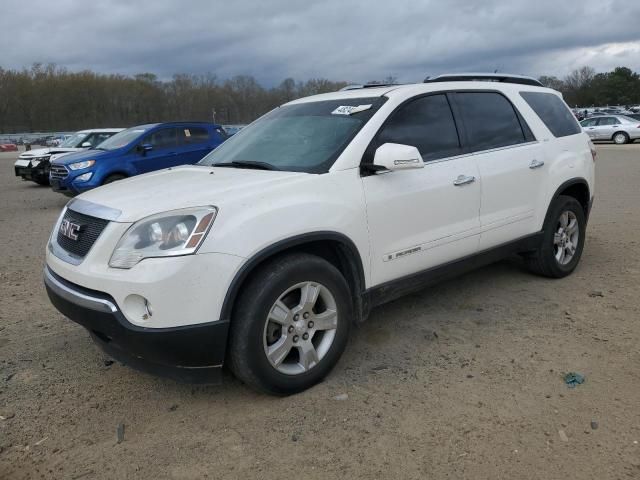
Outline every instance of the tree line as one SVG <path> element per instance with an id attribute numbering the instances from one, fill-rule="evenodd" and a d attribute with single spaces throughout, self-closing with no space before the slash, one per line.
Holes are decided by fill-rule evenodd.
<path id="1" fill-rule="evenodd" d="M 592 68 L 587 66 L 573 71 L 563 79 L 552 76 L 543 76 L 538 79 L 544 85 L 562 92 L 565 100 L 571 107 L 577 107 L 608 106 L 619 105 L 623 106 L 640 105 L 640 75 L 626 67 L 617 67 L 612 72 L 598 73 Z"/>
<path id="2" fill-rule="evenodd" d="M 215 75 L 175 75 L 169 80 L 162 80 L 150 72 L 131 76 L 95 73 L 91 71 L 71 72 L 55 65 L 34 64 L 31 68 L 22 70 L 0 69 L 0 133 L 44 131 L 71 131 L 86 128 L 113 127 L 126 127 L 145 123 L 176 120 L 213 121 L 223 124 L 247 123 L 283 103 L 300 97 L 337 90 L 345 86 L 346 82 L 336 82 L 325 79 L 312 79 L 302 82 L 287 78 L 273 88 L 263 88 L 253 77 L 242 75 L 220 81 Z"/>
<path id="3" fill-rule="evenodd" d="M 55 65 L 34 64 L 31 68 L 19 70 L 0 68 L 0 133 L 43 131 L 70 131 L 86 128 L 111 127 L 124 127 L 150 122 L 177 120 L 191 120 L 214 121 L 224 124 L 247 123 L 280 104 L 300 97 L 337 90 L 345 86 L 347 82 L 313 79 L 302 82 L 288 77 L 275 87 L 264 88 L 251 76 L 242 75 L 227 79 L 218 79 L 214 74 L 200 75 L 179 74 L 166 81 L 149 72 L 131 76 L 95 73 L 91 71 L 71 72 Z M 567 103 L 572 106 L 640 105 L 640 75 L 625 67 L 619 67 L 608 73 L 597 73 L 592 67 L 584 67 L 571 73 L 563 79 L 552 76 L 543 76 L 539 78 L 543 84 L 562 92 Z M 394 83 L 396 77 L 389 77 L 377 83 Z"/>

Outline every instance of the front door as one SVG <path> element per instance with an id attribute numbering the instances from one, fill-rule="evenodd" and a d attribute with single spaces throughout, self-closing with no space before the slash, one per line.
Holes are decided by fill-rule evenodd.
<path id="1" fill-rule="evenodd" d="M 371 263 L 372 285 L 377 285 L 475 253 L 478 248 L 479 234 L 480 177 L 473 155 L 462 155 L 459 136 L 447 97 L 444 93 L 416 98 L 400 107 L 389 119 L 373 141 L 372 148 L 388 143 L 412 145 L 418 148 L 425 162 L 425 168 L 376 174 L 362 177 L 362 182 L 365 196 L 372 254 Z"/>
<path id="2" fill-rule="evenodd" d="M 175 165 L 175 158 L 178 154 L 177 135 L 177 129 L 173 127 L 157 129 L 146 135 L 139 144 L 138 154 L 134 161 L 135 166 L 138 174 L 149 172 L 173 166 Z M 151 146 L 151 150 L 145 151 L 142 147 L 147 145 Z"/>
<path id="3" fill-rule="evenodd" d="M 590 118 L 580 123 L 583 129 L 592 140 L 597 140 L 597 126 L 598 118 Z"/>

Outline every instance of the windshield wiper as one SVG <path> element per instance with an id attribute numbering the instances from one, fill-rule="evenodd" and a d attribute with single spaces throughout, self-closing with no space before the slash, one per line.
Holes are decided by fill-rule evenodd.
<path id="1" fill-rule="evenodd" d="M 246 168 L 250 169 L 271 170 L 280 170 L 279 168 L 271 164 L 265 162 L 255 161 L 233 161 L 231 162 L 219 163 L 210 165 L 213 167 L 225 167 Z"/>

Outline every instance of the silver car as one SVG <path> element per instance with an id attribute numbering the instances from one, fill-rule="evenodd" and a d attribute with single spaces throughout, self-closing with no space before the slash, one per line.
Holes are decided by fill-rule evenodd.
<path id="1" fill-rule="evenodd" d="M 599 116 L 586 119 L 581 122 L 583 129 L 589 136 L 593 140 L 612 140 L 617 144 L 625 144 L 640 138 L 640 121 L 634 119 L 623 115 L 607 115 L 603 116 Z"/>

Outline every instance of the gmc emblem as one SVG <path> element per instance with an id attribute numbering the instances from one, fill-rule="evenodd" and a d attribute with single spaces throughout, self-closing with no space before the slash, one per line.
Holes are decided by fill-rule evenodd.
<path id="1" fill-rule="evenodd" d="M 64 236 L 72 240 L 77 241 L 79 232 L 80 232 L 81 226 L 77 224 L 73 223 L 68 220 L 64 219 L 60 226 L 60 233 Z"/>

